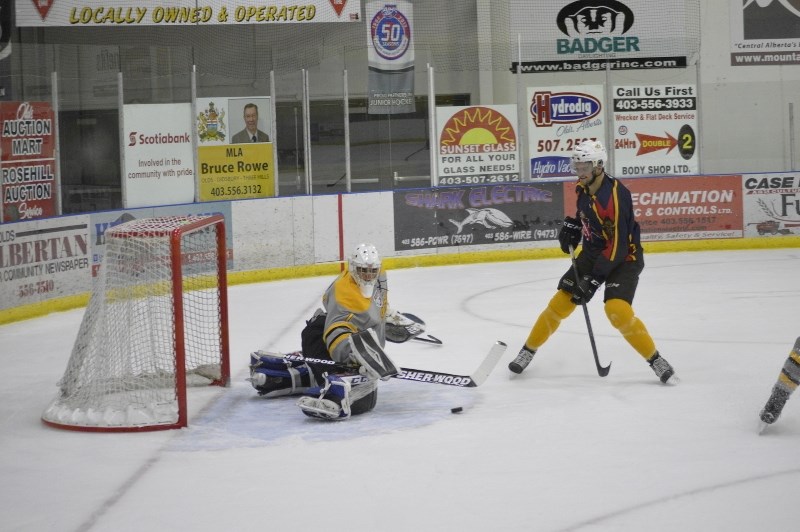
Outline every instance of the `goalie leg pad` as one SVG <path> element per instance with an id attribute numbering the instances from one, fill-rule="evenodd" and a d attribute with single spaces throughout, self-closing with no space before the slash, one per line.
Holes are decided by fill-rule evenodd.
<path id="1" fill-rule="evenodd" d="M 277 354 L 260 352 L 251 353 L 250 373 L 251 372 L 250 382 L 260 395 L 267 397 L 275 397 L 305 393 L 311 385 L 311 379 L 312 375 L 309 366 L 301 361 L 290 361 Z"/>
<path id="2" fill-rule="evenodd" d="M 377 403 L 377 381 L 360 375 L 343 376 L 325 374 L 325 385 L 309 389 L 304 396 L 299 399 L 297 403 L 303 413 L 310 417 L 337 421 L 346 419 L 353 415 L 363 414 L 374 409 Z"/>
<path id="3" fill-rule="evenodd" d="M 338 421 L 348 419 L 351 414 L 350 391 L 351 387 L 350 382 L 336 375 L 326 375 L 324 386 L 311 388 L 297 401 L 297 405 L 305 415 L 321 419 Z"/>
<path id="4" fill-rule="evenodd" d="M 351 415 L 359 415 L 370 411 L 374 409 L 377 403 L 377 389 L 378 381 L 360 375 L 349 378 L 351 383 L 350 401 Z"/>
<path id="5" fill-rule="evenodd" d="M 351 354 L 361 366 L 360 372 L 371 379 L 380 379 L 385 380 L 399 373 L 398 368 L 385 352 L 379 342 L 375 333 L 372 329 L 368 329 L 359 333 L 350 335 L 348 339 L 351 349 Z"/>

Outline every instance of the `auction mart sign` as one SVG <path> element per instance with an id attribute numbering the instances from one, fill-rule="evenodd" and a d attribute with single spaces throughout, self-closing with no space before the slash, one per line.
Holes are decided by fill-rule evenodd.
<path id="1" fill-rule="evenodd" d="M 53 110 L 49 102 L 1 102 L 0 107 L 0 121 L 2 161 L 2 182 L 0 186 L 2 193 L 2 210 L 0 214 L 3 222 L 26 220 L 55 216 L 57 212 L 57 182 L 54 157 L 56 132 Z"/>

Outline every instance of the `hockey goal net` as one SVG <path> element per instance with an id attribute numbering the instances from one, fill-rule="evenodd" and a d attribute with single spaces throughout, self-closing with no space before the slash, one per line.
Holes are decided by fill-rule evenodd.
<path id="1" fill-rule="evenodd" d="M 58 384 L 60 392 L 41 416 L 46 424 L 66 429 L 89 431 L 148 431 L 183 427 L 187 425 L 187 386 L 212 385 L 228 386 L 230 372 L 228 346 L 226 261 L 224 217 L 213 216 L 162 217 L 129 221 L 108 230 L 103 260 L 64 375 Z"/>

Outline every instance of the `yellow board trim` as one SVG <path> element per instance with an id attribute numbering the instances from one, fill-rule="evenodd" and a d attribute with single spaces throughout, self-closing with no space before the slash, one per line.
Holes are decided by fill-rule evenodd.
<path id="1" fill-rule="evenodd" d="M 455 253 L 435 253 L 420 255 L 386 258 L 382 261 L 386 270 L 432 266 L 459 265 L 480 263 L 561 258 L 565 256 L 558 247 Z M 729 239 L 720 239 L 654 242 L 643 241 L 642 246 L 646 253 L 737 250 L 800 248 L 800 236 L 770 236 Z M 248 284 L 309 277 L 337 275 L 342 271 L 340 262 L 321 264 L 275 268 L 228 273 L 228 285 Z M 89 299 L 89 292 L 20 306 L 0 311 L 0 325 L 39 317 L 53 312 L 64 311 L 86 306 Z"/>

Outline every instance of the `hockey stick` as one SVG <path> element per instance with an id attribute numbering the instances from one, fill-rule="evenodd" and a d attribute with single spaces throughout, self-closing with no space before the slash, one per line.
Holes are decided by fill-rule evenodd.
<path id="1" fill-rule="evenodd" d="M 391 377 L 399 379 L 461 387 L 476 387 L 485 382 L 508 346 L 504 342 L 497 341 L 492 347 L 482 362 L 471 375 L 459 375 L 435 371 L 399 367 L 400 373 Z M 338 363 L 328 359 L 308 358 L 298 354 L 290 353 L 282 356 L 288 360 L 301 361 L 313 365 L 324 365 L 335 369 L 353 371 L 353 366 Z"/>
<path id="2" fill-rule="evenodd" d="M 420 336 L 415 336 L 410 339 L 419 341 L 436 345 L 442 345 L 442 341 L 436 337 L 429 334 L 424 338 Z M 425 327 L 425 323 L 422 319 L 417 316 L 410 313 L 400 313 L 405 317 L 417 323 L 422 325 L 423 329 Z"/>
<path id="3" fill-rule="evenodd" d="M 412 340 L 420 341 L 421 342 L 428 343 L 436 345 L 442 345 L 443 342 L 439 339 L 429 334 L 428 334 L 426 338 L 420 337 L 422 336 L 413 337 Z"/>
<path id="4" fill-rule="evenodd" d="M 597 370 L 599 376 L 604 377 L 608 375 L 611 363 L 607 366 L 603 367 L 600 363 L 588 311 L 586 302 L 582 301 L 581 305 L 582 305 L 591 345 L 595 363 Z M 574 247 L 570 244 L 569 248 L 573 269 L 576 279 L 576 283 L 579 282 L 580 278 L 577 267 L 576 258 L 574 251 Z"/>

